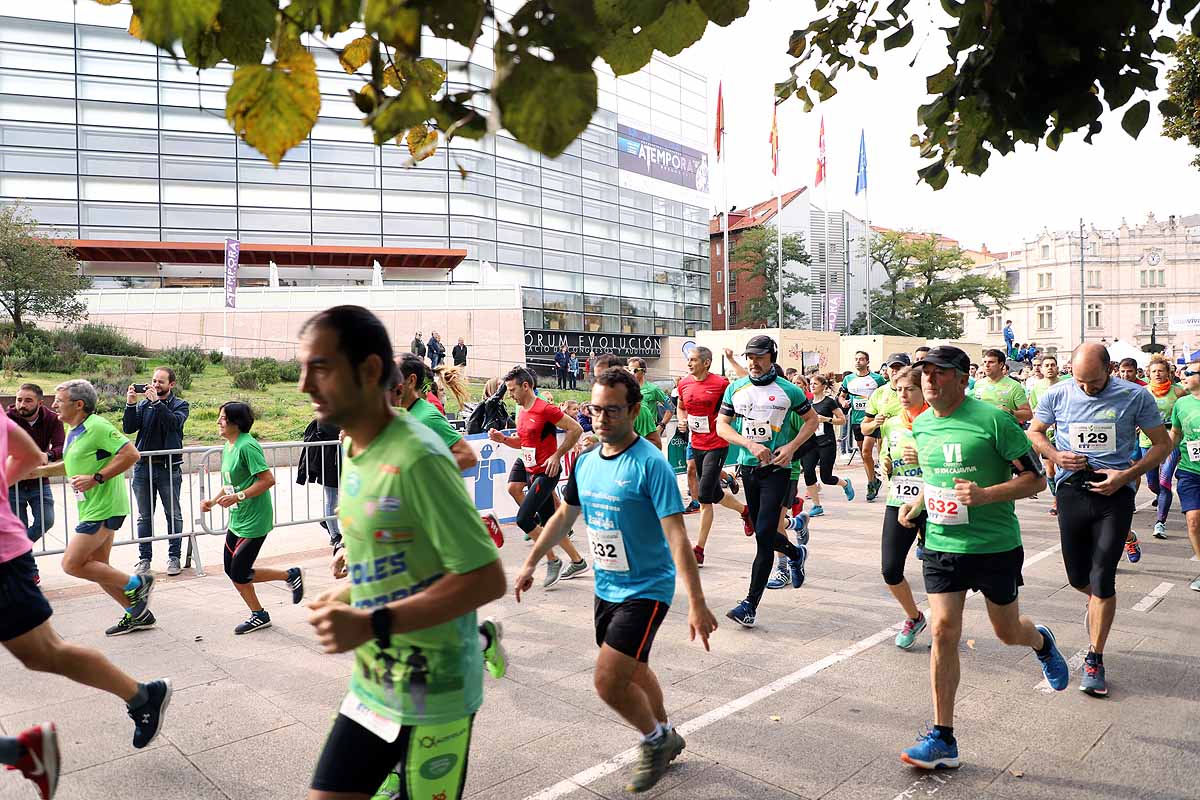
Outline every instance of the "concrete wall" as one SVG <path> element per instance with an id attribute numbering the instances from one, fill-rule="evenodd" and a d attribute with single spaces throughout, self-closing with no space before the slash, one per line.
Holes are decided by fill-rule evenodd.
<path id="1" fill-rule="evenodd" d="M 916 348 L 925 345 L 932 347 L 940 345 L 952 345 L 961 349 L 977 364 L 981 362 L 983 346 L 977 342 L 967 342 L 959 340 L 933 339 L 929 340 L 913 337 L 866 335 L 842 336 L 840 343 L 842 370 L 853 369 L 855 351 L 863 350 L 869 354 L 872 368 L 877 370 L 886 357 L 894 353 L 901 352 L 907 353 L 911 357 Z"/>
<path id="2" fill-rule="evenodd" d="M 799 330 L 781 330 L 775 329 L 741 329 L 726 331 L 698 331 L 695 340 L 698 345 L 709 347 L 714 352 L 714 371 L 720 372 L 722 368 L 723 349 L 727 347 L 732 349 L 738 361 L 744 364 L 743 352 L 747 341 L 753 336 L 763 334 L 773 337 L 779 346 L 779 362 L 783 368 L 817 367 L 822 372 L 841 370 L 842 359 L 838 341 L 841 337 L 837 333 Z M 727 377 L 731 377 L 733 372 L 726 370 Z"/>

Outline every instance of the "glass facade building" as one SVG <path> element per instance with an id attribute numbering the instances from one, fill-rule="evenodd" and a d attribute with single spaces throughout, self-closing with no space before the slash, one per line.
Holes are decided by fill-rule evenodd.
<path id="1" fill-rule="evenodd" d="M 232 236 L 244 242 L 465 249 L 469 256 L 453 273 L 453 281 L 520 285 L 526 329 L 681 335 L 709 326 L 709 283 L 706 185 L 660 179 L 647 170 L 623 167 L 624 125 L 667 147 L 706 149 L 706 80 L 659 56 L 637 74 L 616 79 L 599 61 L 600 107 L 584 134 L 555 160 L 534 153 L 502 132 L 479 142 L 458 139 L 415 167 L 404 145 L 375 146 L 346 90 L 362 86 L 363 78 L 344 74 L 335 50 L 356 33 L 308 43 L 318 63 L 322 96 L 321 115 L 308 140 L 290 151 L 277 169 L 232 134 L 224 116 L 224 96 L 233 74 L 228 64 L 200 72 L 126 33 L 130 7 L 42 0 L 0 16 L 0 203 L 24 203 L 44 228 L 76 239 L 211 242 Z M 447 67 L 449 93 L 491 85 L 495 31 L 489 24 L 473 53 L 453 43 L 427 37 L 423 53 Z M 167 265 L 146 274 L 106 264 L 107 276 L 91 271 L 98 286 L 220 285 L 221 267 Z M 346 282 L 345 276 L 281 270 L 283 283 Z M 502 0 L 495 5 L 502 19 L 518 4 Z"/>

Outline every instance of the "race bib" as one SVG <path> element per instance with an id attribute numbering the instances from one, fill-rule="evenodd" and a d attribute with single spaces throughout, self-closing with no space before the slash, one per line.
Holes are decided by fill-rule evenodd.
<path id="1" fill-rule="evenodd" d="M 589 526 L 587 530 L 590 546 L 593 556 L 593 568 L 616 572 L 629 572 L 629 566 L 621 530 L 605 530 L 595 529 Z"/>
<path id="2" fill-rule="evenodd" d="M 535 467 L 537 463 L 536 447 L 522 447 L 522 461 L 527 468 Z"/>
<path id="3" fill-rule="evenodd" d="M 816 431 L 814 435 L 817 436 L 824 436 L 828 434 L 829 428 L 829 424 L 823 422 L 819 423 Z"/>
<path id="4" fill-rule="evenodd" d="M 1185 441 L 1186 450 L 1189 461 L 1196 463 L 1200 462 L 1200 441 Z"/>
<path id="5" fill-rule="evenodd" d="M 687 415 L 687 424 L 689 429 L 692 433 L 703 434 L 710 434 L 710 419 L 706 416 Z"/>
<path id="6" fill-rule="evenodd" d="M 856 412 L 865 412 L 868 402 L 868 398 L 862 397 L 852 397 L 852 410 Z"/>
<path id="7" fill-rule="evenodd" d="M 753 420 L 748 418 L 743 420 L 742 431 L 742 435 L 751 442 L 760 443 L 766 443 L 770 441 L 772 434 L 772 428 L 769 420 Z"/>
<path id="8" fill-rule="evenodd" d="M 904 476 L 898 475 L 891 478 L 889 496 L 891 500 L 910 503 L 920 494 L 923 482 L 922 478 L 918 476 Z"/>
<path id="9" fill-rule="evenodd" d="M 929 521 L 941 525 L 963 525 L 968 523 L 968 509 L 958 500 L 954 489 L 940 488 L 925 482 L 925 495 L 924 500 Z"/>
<path id="10" fill-rule="evenodd" d="M 346 695 L 340 708 L 340 713 L 359 724 L 367 730 L 387 743 L 394 743 L 398 737 L 401 729 L 401 725 L 373 711 L 360 701 L 352 691 Z"/>
<path id="11" fill-rule="evenodd" d="M 1072 451 L 1079 453 L 1104 454 L 1116 452 L 1116 423 L 1072 423 L 1069 428 L 1069 446 Z"/>

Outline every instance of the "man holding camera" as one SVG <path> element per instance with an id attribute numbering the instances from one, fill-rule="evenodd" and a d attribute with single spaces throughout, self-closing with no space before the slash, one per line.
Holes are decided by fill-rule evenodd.
<path id="1" fill-rule="evenodd" d="M 122 427 L 125 434 L 136 434 L 135 446 L 139 452 L 182 449 L 183 443 L 183 428 L 190 412 L 189 404 L 174 394 L 176 378 L 173 368 L 161 367 L 154 371 L 150 384 L 131 384 L 127 391 L 127 401 Z M 141 457 L 134 469 L 132 487 L 138 504 L 137 535 L 139 539 L 149 539 L 154 535 L 152 520 L 158 498 L 162 501 L 168 525 L 167 532 L 172 535 L 182 533 L 183 525 L 180 498 L 182 475 L 182 454 Z M 167 575 L 180 574 L 181 538 L 175 538 L 168 541 Z M 151 571 L 152 541 L 139 542 L 139 558 L 135 570 L 140 575 Z"/>

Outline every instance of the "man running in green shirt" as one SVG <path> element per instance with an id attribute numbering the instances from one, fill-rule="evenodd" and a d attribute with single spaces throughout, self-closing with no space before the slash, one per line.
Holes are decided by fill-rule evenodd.
<path id="1" fill-rule="evenodd" d="M 642 392 L 642 398 L 638 416 L 635 422 L 635 432 L 647 439 L 658 448 L 662 450 L 661 434 L 666 424 L 671 420 L 673 413 L 670 400 L 664 391 L 654 381 L 646 381 L 647 365 L 644 359 L 637 357 L 629 358 L 629 368 L 638 382 Z M 657 411 L 659 403 L 667 408 L 662 422 L 658 422 Z"/>
<path id="2" fill-rule="evenodd" d="M 895 382 L 895 377 L 901 368 L 910 366 L 911 362 L 907 353 L 894 353 L 887 358 L 885 365 L 890 373 L 888 383 L 875 391 L 868 400 L 861 425 L 864 441 L 861 450 L 865 453 L 873 449 L 879 438 L 878 429 L 889 419 L 898 416 L 902 410 Z M 867 501 L 874 502 L 882 485 L 873 468 L 868 474 Z"/>
<path id="3" fill-rule="evenodd" d="M 301 389 L 311 397 L 318 420 L 340 426 L 345 433 L 339 519 L 344 538 L 350 582 L 333 587 L 310 604 L 310 621 L 326 653 L 355 651 L 355 665 L 348 694 L 333 725 L 311 782 L 309 800 L 367 800 L 394 769 L 401 775 L 408 798 L 462 797 L 473 716 L 481 705 L 483 666 L 475 610 L 505 593 L 506 581 L 495 546 L 488 538 L 447 448 L 433 432 L 407 415 L 396 416 L 387 401 L 394 368 L 391 342 L 381 321 L 363 307 L 341 306 L 325 310 L 306 322 L 300 333 Z"/>
<path id="4" fill-rule="evenodd" d="M 855 356 L 855 371 L 844 378 L 841 385 L 841 392 L 850 402 L 848 421 L 851 435 L 861 454 L 868 484 L 868 498 L 872 500 L 879 489 L 877 485 L 872 493 L 871 487 L 876 478 L 876 465 L 873 448 L 864 446 L 864 433 L 861 427 L 870 398 L 876 390 L 887 384 L 887 380 L 880 374 L 871 370 L 869 366 L 870 356 L 864 351 L 856 351 Z"/>
<path id="5" fill-rule="evenodd" d="M 1033 413 L 1025 389 L 1015 380 L 1005 374 L 1005 357 L 1003 352 L 997 349 L 990 349 L 984 352 L 983 363 L 984 376 L 977 378 L 973 391 L 974 398 L 989 404 L 1012 415 L 1018 423 L 1025 424 L 1032 419 Z"/>
<path id="6" fill-rule="evenodd" d="M 1183 386 L 1189 393 L 1174 404 L 1170 417 L 1171 442 L 1180 452 L 1177 474 L 1177 493 L 1186 521 L 1189 537 L 1196 559 L 1200 561 L 1200 362 L 1192 361 L 1183 371 Z M 1200 576 L 1189 583 L 1190 590 L 1200 592 Z"/>

